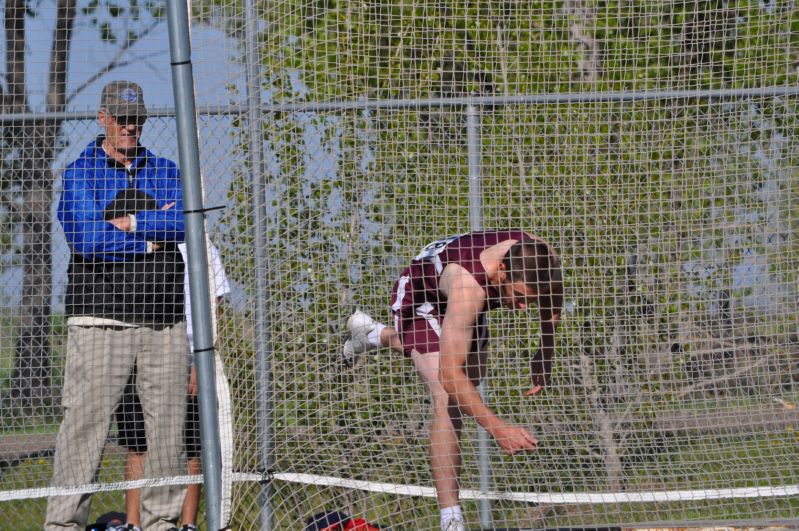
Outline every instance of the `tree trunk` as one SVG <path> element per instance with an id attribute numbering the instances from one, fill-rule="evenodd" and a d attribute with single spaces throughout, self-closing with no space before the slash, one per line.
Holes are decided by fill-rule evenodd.
<path id="1" fill-rule="evenodd" d="M 52 159 L 55 130 L 41 125 L 31 125 L 18 128 L 15 132 L 15 142 L 24 152 L 21 172 L 22 184 L 22 203 L 20 221 L 23 237 L 22 261 L 24 266 L 16 348 L 15 366 L 12 379 L 11 394 L 19 406 L 40 406 L 42 400 L 47 400 L 51 393 L 50 331 L 50 302 L 52 290 L 52 270 L 50 258 L 51 232 L 50 207 L 52 203 L 52 182 L 50 166 Z"/>
<path id="2" fill-rule="evenodd" d="M 580 353 L 580 364 L 581 382 L 586 390 L 594 431 L 601 446 L 607 478 L 605 487 L 612 492 L 624 491 L 623 469 L 619 449 L 619 444 L 616 439 L 615 428 L 613 420 L 602 403 L 600 385 L 596 378 L 595 365 L 589 354 L 584 351 Z"/>
<path id="3" fill-rule="evenodd" d="M 21 163 L 17 177 L 21 185 L 22 205 L 19 212 L 23 241 L 22 259 L 24 268 L 17 335 L 15 365 L 11 385 L 11 397 L 15 406 L 34 407 L 47 405 L 51 392 L 51 359 L 50 354 L 52 274 L 51 257 L 51 227 L 50 210 L 53 198 L 52 164 L 61 121 L 29 121 L 12 128 L 13 142 L 21 151 Z M 8 58 L 7 64 L 9 79 L 9 93 L 6 99 L 14 112 L 29 112 L 24 80 L 25 76 L 24 46 L 25 38 L 25 0 L 10 0 L 5 9 Z M 63 111 L 66 100 L 66 80 L 72 28 L 75 16 L 75 0 L 59 0 L 50 61 L 50 76 L 47 93 L 47 111 Z"/>
<path id="4" fill-rule="evenodd" d="M 595 15 L 586 0 L 565 0 L 564 10 L 569 19 L 570 36 L 582 49 L 582 57 L 578 62 L 578 72 L 574 77 L 583 82 L 592 83 L 598 80 L 600 72 L 601 60 L 601 48 L 597 39 L 593 37 L 592 30 L 595 24 Z"/>

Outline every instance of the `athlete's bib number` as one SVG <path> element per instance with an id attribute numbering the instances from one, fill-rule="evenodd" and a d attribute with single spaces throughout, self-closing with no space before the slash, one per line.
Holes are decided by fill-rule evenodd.
<path id="1" fill-rule="evenodd" d="M 429 260 L 439 254 L 452 242 L 461 237 L 461 235 L 456 236 L 452 236 L 445 239 L 434 241 L 425 246 L 421 251 L 414 259 L 417 260 Z"/>

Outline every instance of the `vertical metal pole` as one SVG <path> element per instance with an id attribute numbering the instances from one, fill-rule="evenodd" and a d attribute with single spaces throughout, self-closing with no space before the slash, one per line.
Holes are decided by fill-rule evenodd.
<path id="1" fill-rule="evenodd" d="M 483 229 L 482 203 L 482 180 L 481 169 L 482 165 L 480 111 L 475 105 L 468 105 L 466 109 L 467 125 L 467 144 L 469 175 L 469 200 L 470 230 L 475 231 Z M 478 463 L 480 482 L 480 491 L 485 494 L 491 490 L 492 482 L 489 454 L 489 436 L 485 429 L 478 426 Z M 482 529 L 488 529 L 492 527 L 491 505 L 489 499 L 479 499 L 479 515 Z M 478 387 L 479 394 L 485 399 L 486 384 L 484 380 Z"/>
<path id="2" fill-rule="evenodd" d="M 214 352 L 211 308 L 205 239 L 202 187 L 199 163 L 198 131 L 197 127 L 187 1 L 167 1 L 167 7 L 173 87 L 176 115 L 179 157 L 183 190 L 191 304 L 192 311 L 194 350 L 198 381 L 198 394 L 203 468 L 208 529 L 213 531 L 221 529 L 221 453 L 214 371 Z"/>
<path id="3" fill-rule="evenodd" d="M 267 220 L 266 197 L 266 172 L 263 153 L 263 120 L 262 115 L 260 59 L 256 12 L 253 0 L 244 0 L 245 29 L 245 55 L 248 110 L 249 159 L 252 194 L 254 258 L 256 291 L 255 296 L 255 323 L 257 399 L 257 438 L 261 471 L 268 475 L 274 468 L 274 446 L 273 399 L 271 373 L 271 353 L 269 347 L 268 310 L 269 294 L 268 287 Z M 262 482 L 259 498 L 260 512 L 260 526 L 262 531 L 272 531 L 274 524 L 274 512 L 272 504 L 273 486 L 270 481 Z"/>

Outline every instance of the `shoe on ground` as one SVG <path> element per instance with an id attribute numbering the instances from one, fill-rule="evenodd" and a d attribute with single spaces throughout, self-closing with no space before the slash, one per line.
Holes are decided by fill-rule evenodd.
<path id="1" fill-rule="evenodd" d="M 110 525 L 106 527 L 107 531 L 143 531 L 138 527 L 133 524 L 127 523 L 126 524 Z"/>
<path id="2" fill-rule="evenodd" d="M 464 521 L 458 518 L 455 518 L 450 520 L 442 527 L 442 531 L 466 531 L 466 527 Z"/>
<path id="3" fill-rule="evenodd" d="M 376 327 L 375 321 L 368 315 L 357 309 L 347 320 L 346 327 L 348 335 L 348 339 L 344 342 L 343 353 L 344 360 L 348 366 L 352 366 L 359 360 L 360 356 L 369 351 L 377 349 L 368 342 L 368 336 Z"/>
<path id="4" fill-rule="evenodd" d="M 179 531 L 197 531 L 197 529 L 195 525 L 191 524 L 184 524 L 180 529 Z"/>

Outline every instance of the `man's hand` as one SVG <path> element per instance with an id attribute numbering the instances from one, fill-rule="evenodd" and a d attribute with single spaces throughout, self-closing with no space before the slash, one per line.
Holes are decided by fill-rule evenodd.
<path id="1" fill-rule="evenodd" d="M 116 218 L 107 221 L 118 229 L 127 232 L 131 230 L 132 222 L 130 216 L 124 216 Z M 164 205 L 160 210 L 165 211 L 171 209 L 175 206 L 176 202 L 169 202 Z"/>
<path id="2" fill-rule="evenodd" d="M 129 216 L 122 216 L 124 217 L 115 218 L 107 221 L 118 229 L 124 231 L 130 231 L 131 227 L 131 220 Z"/>
<path id="3" fill-rule="evenodd" d="M 538 441 L 530 432 L 523 428 L 516 426 L 504 425 L 491 433 L 503 451 L 510 455 L 523 451 L 532 450 L 536 449 Z"/>

